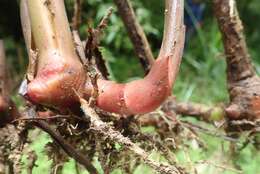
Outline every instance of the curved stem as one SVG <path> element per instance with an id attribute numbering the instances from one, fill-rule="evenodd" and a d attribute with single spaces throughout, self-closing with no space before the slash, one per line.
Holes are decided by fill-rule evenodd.
<path id="1" fill-rule="evenodd" d="M 185 29 L 183 21 L 184 0 L 166 0 L 165 21 L 165 25 L 164 36 L 159 56 L 153 65 L 149 73 L 144 79 L 135 81 L 125 84 L 116 84 L 116 83 L 104 80 L 98 80 L 99 95 L 97 99 L 97 106 L 107 111 L 120 113 L 123 114 L 140 114 L 149 112 L 155 109 L 162 104 L 171 93 L 172 87 L 176 77 L 181 59 L 183 50 L 184 42 L 184 33 Z"/>

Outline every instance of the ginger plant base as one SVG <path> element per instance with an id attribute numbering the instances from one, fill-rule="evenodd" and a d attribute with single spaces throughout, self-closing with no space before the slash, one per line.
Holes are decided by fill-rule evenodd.
<path id="1" fill-rule="evenodd" d="M 78 95 L 87 98 L 91 98 L 91 91 L 95 88 L 88 82 L 91 81 L 84 72 L 84 68 L 76 52 L 65 10 L 64 2 L 62 0 L 52 1 L 41 0 L 37 1 L 33 0 L 21 0 L 21 13 L 23 26 L 27 28 L 23 30 L 25 39 L 27 44 L 35 43 L 26 47 L 31 49 L 29 51 L 33 50 L 35 57 L 29 55 L 30 61 L 36 63 L 30 67 L 29 72 L 33 72 L 33 79 L 29 81 L 27 89 L 26 96 L 31 102 L 61 109 L 68 109 L 72 108 L 79 102 Z M 166 0 L 165 21 L 165 27 L 163 40 L 160 52 L 158 57 L 147 76 L 143 79 L 124 84 L 118 84 L 114 82 L 100 79 L 97 80 L 98 91 L 97 106 L 105 111 L 128 115 L 135 114 L 141 114 L 153 111 L 163 103 L 170 94 L 174 82 L 178 71 L 183 52 L 185 28 L 183 22 L 184 4 L 184 0 Z M 25 17 L 30 16 L 30 21 Z"/>
<path id="2" fill-rule="evenodd" d="M 49 106 L 56 106 L 60 108 L 64 108 L 74 106 L 77 101 L 77 97 L 75 91 L 81 91 L 84 86 L 85 79 L 83 67 L 79 64 L 69 64 L 68 62 L 64 63 L 59 63 L 64 59 L 60 58 L 53 61 L 49 64 L 38 72 L 34 80 L 33 80 L 28 84 L 27 95 L 30 101 L 37 104 L 38 103 Z"/>

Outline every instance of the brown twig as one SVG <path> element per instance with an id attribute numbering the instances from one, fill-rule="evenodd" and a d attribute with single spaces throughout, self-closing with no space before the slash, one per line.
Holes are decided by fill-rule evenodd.
<path id="1" fill-rule="evenodd" d="M 129 35 L 134 47 L 137 56 L 138 56 L 141 63 L 146 73 L 148 73 L 148 72 L 152 65 L 154 60 L 153 55 L 146 37 L 144 32 L 137 20 L 133 9 L 131 4 L 129 0 L 113 0 L 116 5 L 119 13 L 122 18 L 127 30 L 128 34 Z"/>
<path id="2" fill-rule="evenodd" d="M 95 167 L 92 165 L 90 160 L 89 160 L 84 156 L 75 150 L 76 149 L 69 144 L 54 130 L 44 121 L 37 120 L 39 121 L 32 121 L 33 125 L 41 129 L 46 132 L 53 138 L 56 143 L 60 145 L 63 150 L 71 157 L 77 161 L 77 162 L 81 164 L 90 172 L 94 174 L 96 174 L 98 173 Z"/>
<path id="3" fill-rule="evenodd" d="M 56 115 L 54 116 L 45 117 L 29 118 L 19 118 L 12 121 L 12 123 L 18 122 L 21 121 L 31 121 L 42 120 L 46 121 L 47 120 L 62 119 L 74 119 L 76 118 L 69 115 Z"/>
<path id="4" fill-rule="evenodd" d="M 80 153 L 76 151 L 74 147 L 73 147 L 69 144 L 54 130 L 44 121 L 37 120 L 39 121 L 35 121 L 31 122 L 37 127 L 48 133 L 61 147 L 68 155 L 74 159 L 79 163 L 83 165 L 89 172 L 94 174 L 98 174 L 98 173 L 95 167 L 92 165 L 90 160 L 89 160 L 84 156 Z"/>
<path id="5" fill-rule="evenodd" d="M 214 162 L 208 161 L 199 161 L 195 163 L 199 163 L 211 165 L 217 168 L 219 168 L 225 170 L 226 170 L 240 174 L 244 173 L 242 172 L 244 171 L 238 170 L 237 169 L 222 165 L 218 164 L 216 164 L 215 160 Z"/>
<path id="6" fill-rule="evenodd" d="M 225 107 L 223 106 L 210 106 L 203 104 L 194 103 L 188 102 L 177 102 L 175 99 L 171 98 L 168 101 L 163 104 L 162 109 L 163 111 L 167 112 L 172 111 L 183 116 L 192 116 L 197 118 L 198 119 L 209 122 L 212 121 L 218 121 L 224 119 L 226 114 L 225 113 Z"/>
<path id="7" fill-rule="evenodd" d="M 37 156 L 35 152 L 34 151 L 30 151 L 29 150 L 27 159 L 28 161 L 27 172 L 28 174 L 32 174 L 33 170 L 33 168 L 37 165 L 35 163 L 37 159 Z"/>
<path id="8" fill-rule="evenodd" d="M 90 79 L 89 83 L 90 82 L 92 86 L 93 87 L 91 93 L 89 90 L 89 94 L 91 94 L 91 96 L 90 98 L 92 102 L 91 103 L 95 104 L 98 94 L 97 79 L 100 75 L 101 73 L 105 79 L 106 77 L 107 79 L 107 71 L 105 67 L 103 66 L 102 70 L 99 68 L 97 68 L 101 66 L 98 66 L 98 62 L 94 65 L 89 62 L 85 54 L 84 47 L 82 44 L 82 41 L 81 41 L 77 31 L 73 31 L 73 33 L 74 41 L 76 45 L 76 49 L 79 56 L 84 66 L 85 70 L 88 75 L 88 76 Z M 93 52 L 99 53 L 98 47 L 95 47 L 94 49 L 95 51 Z M 88 39 L 87 45 L 92 44 Z M 101 59 L 102 59 L 102 57 L 98 57 Z M 92 57 L 92 53 L 89 56 L 91 55 Z M 87 48 L 86 46 L 85 50 Z M 102 55 L 100 54 L 99 54 L 100 56 Z M 91 52 L 93 51 L 89 51 Z M 104 65 L 103 63 L 102 65 Z"/>
<path id="9" fill-rule="evenodd" d="M 180 121 L 181 125 L 182 125 L 192 130 L 197 130 L 202 132 L 206 134 L 214 137 L 218 137 L 223 139 L 227 141 L 234 142 L 238 142 L 238 140 L 231 137 L 229 137 L 224 134 L 219 133 L 219 131 L 218 130 L 214 130 L 203 127 L 199 125 L 197 125 L 187 121 Z"/>
<path id="10" fill-rule="evenodd" d="M 104 79 L 108 79 L 109 74 L 106 65 L 105 60 L 104 60 L 102 55 L 98 48 L 100 43 L 101 37 L 104 29 L 107 27 L 108 21 L 111 15 L 112 15 L 113 9 L 111 6 L 107 11 L 106 15 L 104 16 L 97 27 L 98 28 L 89 28 L 88 33 L 88 39 L 85 45 L 85 56 L 89 61 L 91 63 L 92 67 L 95 67 L 100 73 Z"/>
<path id="11" fill-rule="evenodd" d="M 49 125 L 46 121 L 40 120 L 32 120 L 34 119 L 30 120 L 33 125 L 41 129 L 49 134 L 58 145 L 71 157 L 76 161 L 81 164 L 90 172 L 94 174 L 96 174 L 98 173 L 95 167 L 92 165 L 90 160 L 89 160 L 84 156 L 75 150 L 75 148 L 69 144 L 63 139 L 61 135 L 60 135 L 54 130 Z M 35 108 L 29 108 L 25 114 L 27 118 L 37 118 L 38 116 L 37 112 L 33 109 Z"/>
<path id="12" fill-rule="evenodd" d="M 128 138 L 123 136 L 120 132 L 116 131 L 110 126 L 102 121 L 101 121 L 99 117 L 94 110 L 94 109 L 90 108 L 88 103 L 83 99 L 81 98 L 80 100 L 82 109 L 85 114 L 85 116 L 90 118 L 91 124 L 91 129 L 95 130 L 95 132 L 99 133 L 104 136 L 115 142 L 119 143 L 123 145 L 128 149 L 140 157 L 144 162 L 145 163 L 151 167 L 156 171 L 159 173 L 170 174 L 180 174 L 185 173 L 174 166 L 170 166 L 165 164 L 161 164 L 150 159 L 149 160 L 149 155 L 141 148 L 134 143 Z"/>
<path id="13" fill-rule="evenodd" d="M 98 31 L 102 32 L 102 30 L 104 30 L 107 26 L 109 19 L 113 12 L 113 8 L 111 7 L 109 8 L 108 8 L 107 12 L 100 22 L 97 28 L 97 30 L 100 30 Z"/>
<path id="14" fill-rule="evenodd" d="M 74 14 L 72 20 L 72 29 L 74 30 L 78 30 L 79 28 L 80 23 L 81 25 L 81 12 L 82 0 L 74 0 Z"/>
<path id="15" fill-rule="evenodd" d="M 82 42 L 78 33 L 78 31 L 74 30 L 72 32 L 75 45 L 77 53 L 78 54 L 81 61 L 84 66 L 84 68 L 88 69 L 88 65 L 89 63 L 85 55 L 84 48 L 84 46 Z"/>
<path id="16" fill-rule="evenodd" d="M 260 132 L 260 119 L 258 119 L 251 121 L 247 119 L 241 119 L 239 120 L 230 120 L 228 123 L 227 131 L 234 132 L 234 131 L 236 132 L 240 132 L 244 130 L 249 130 L 256 133 L 259 132 Z"/>

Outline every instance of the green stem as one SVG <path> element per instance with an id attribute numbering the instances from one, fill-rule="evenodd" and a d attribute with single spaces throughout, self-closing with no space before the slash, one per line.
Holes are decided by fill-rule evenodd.
<path id="1" fill-rule="evenodd" d="M 72 55 L 67 57 L 74 57 L 75 51 L 74 53 L 73 41 L 67 17 L 63 0 L 28 0 L 28 7 L 30 15 L 31 25 L 33 36 L 35 43 L 36 47 L 39 51 L 40 56 L 48 52 L 49 51 L 53 51 L 57 50 L 61 56 L 68 55 Z"/>

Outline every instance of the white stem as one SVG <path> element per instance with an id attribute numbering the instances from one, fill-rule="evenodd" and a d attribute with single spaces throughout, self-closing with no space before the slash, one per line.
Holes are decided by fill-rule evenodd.
<path id="1" fill-rule="evenodd" d="M 163 39 L 159 55 L 158 57 L 161 58 L 168 56 L 173 55 L 174 49 L 175 46 L 176 48 L 176 44 L 182 44 L 177 42 L 181 34 L 184 38 L 183 34 L 184 24 L 184 0 L 165 0 L 165 17 L 164 32 Z M 179 50 L 174 50 L 177 51 Z"/>

